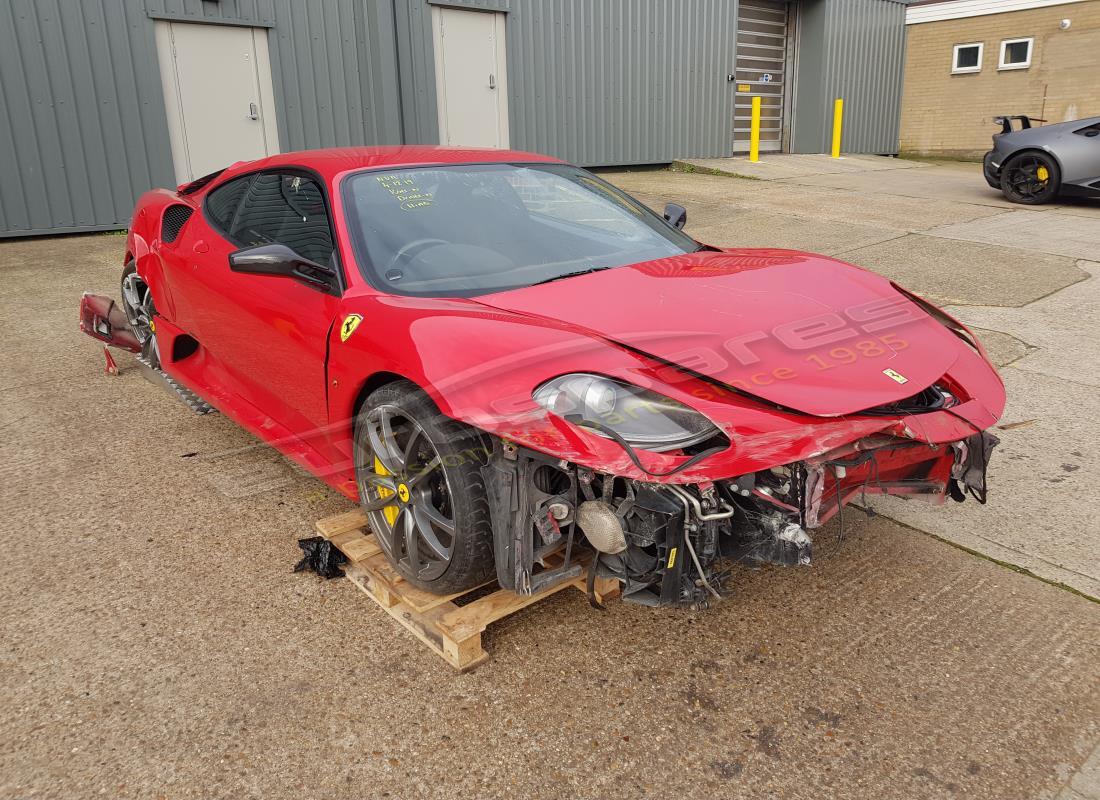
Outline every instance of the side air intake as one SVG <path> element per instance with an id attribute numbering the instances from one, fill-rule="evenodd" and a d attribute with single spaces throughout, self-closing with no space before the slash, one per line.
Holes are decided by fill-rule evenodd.
<path id="1" fill-rule="evenodd" d="M 161 237 L 162 242 L 171 243 L 175 241 L 184 225 L 193 213 L 193 209 L 187 205 L 170 205 L 165 211 L 162 218 Z"/>

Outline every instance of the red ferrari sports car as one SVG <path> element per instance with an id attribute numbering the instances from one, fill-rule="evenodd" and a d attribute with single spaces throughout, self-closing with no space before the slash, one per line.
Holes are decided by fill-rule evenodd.
<path id="1" fill-rule="evenodd" d="M 600 574 L 621 580 L 624 597 L 647 604 L 702 604 L 721 594 L 728 564 L 740 560 L 808 564 L 812 532 L 856 497 L 879 493 L 986 499 L 986 464 L 996 440 L 989 432 L 1006 403 L 1003 384 L 976 337 L 957 321 L 884 277 L 824 256 L 788 250 L 721 248 L 699 243 L 682 231 L 687 211 L 670 203 L 663 218 L 590 172 L 542 155 L 510 151 L 400 147 L 336 149 L 284 154 L 231 167 L 179 187 L 148 192 L 137 204 L 127 239 L 121 305 L 89 294 L 82 299 L 82 328 L 102 340 L 140 353 L 143 360 L 361 504 L 389 560 L 408 581 L 433 592 L 454 593 L 491 579 L 522 594 L 578 576 L 581 550 L 594 549 Z"/>

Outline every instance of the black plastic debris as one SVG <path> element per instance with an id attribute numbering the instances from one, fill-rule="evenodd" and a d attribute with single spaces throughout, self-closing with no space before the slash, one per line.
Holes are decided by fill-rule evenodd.
<path id="1" fill-rule="evenodd" d="M 987 502 L 987 468 L 992 451 L 1000 442 L 999 438 L 987 431 L 980 431 L 966 439 L 966 453 L 965 460 L 954 465 L 949 483 L 949 495 L 957 502 L 963 502 L 967 492 L 982 505 Z"/>
<path id="2" fill-rule="evenodd" d="M 327 540 L 318 536 L 299 539 L 298 544 L 303 552 L 303 557 L 295 566 L 293 572 L 299 572 L 310 570 L 327 579 L 340 577 L 344 574 L 340 566 L 347 562 L 347 557 Z"/>

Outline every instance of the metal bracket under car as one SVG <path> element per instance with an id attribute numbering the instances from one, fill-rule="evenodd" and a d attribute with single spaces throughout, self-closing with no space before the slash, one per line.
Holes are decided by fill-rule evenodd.
<path id="1" fill-rule="evenodd" d="M 139 355 L 135 360 L 140 366 L 144 377 L 151 382 L 165 389 L 171 394 L 178 398 L 194 412 L 201 415 L 217 413 L 217 409 L 212 406 L 196 394 L 175 380 L 162 370 L 155 367 L 145 358 Z"/>

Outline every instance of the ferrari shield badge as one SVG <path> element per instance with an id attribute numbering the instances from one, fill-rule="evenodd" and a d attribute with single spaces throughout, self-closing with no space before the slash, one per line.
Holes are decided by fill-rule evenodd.
<path id="1" fill-rule="evenodd" d="M 883 374 L 900 384 L 904 384 L 908 382 L 908 378 L 896 371 L 888 368 L 883 370 Z"/>
<path id="2" fill-rule="evenodd" d="M 362 316 L 357 314 L 350 314 L 344 319 L 340 329 L 340 337 L 342 342 L 346 342 L 348 338 L 352 335 L 362 321 Z"/>

